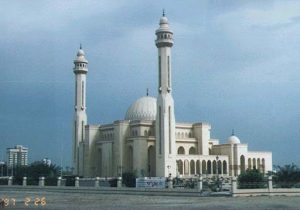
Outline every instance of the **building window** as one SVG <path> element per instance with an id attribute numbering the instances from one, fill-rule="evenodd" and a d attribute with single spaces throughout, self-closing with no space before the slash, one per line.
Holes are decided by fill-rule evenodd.
<path id="1" fill-rule="evenodd" d="M 183 147 L 181 146 L 180 146 L 177 151 L 178 154 L 185 154 L 185 151 Z"/>
<path id="2" fill-rule="evenodd" d="M 196 153 L 196 148 L 195 147 L 191 147 L 189 150 L 189 154 L 191 155 L 195 155 Z"/>

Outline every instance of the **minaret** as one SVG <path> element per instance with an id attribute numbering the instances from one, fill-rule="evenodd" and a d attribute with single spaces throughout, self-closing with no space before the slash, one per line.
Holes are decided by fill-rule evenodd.
<path id="1" fill-rule="evenodd" d="M 163 11 L 163 15 L 160 19 L 159 27 L 156 31 L 156 38 L 155 42 L 158 49 L 158 90 L 157 105 L 156 128 L 156 176 L 163 177 L 167 177 L 171 173 L 172 176 L 176 176 L 176 162 L 175 155 L 176 157 L 175 136 L 175 127 L 174 104 L 172 93 L 171 66 L 171 48 L 173 45 L 173 33 L 169 27 L 168 21 Z"/>
<path id="2" fill-rule="evenodd" d="M 80 44 L 80 48 L 74 61 L 75 65 L 73 69 L 75 76 L 75 104 L 74 127 L 74 131 L 73 154 L 73 158 L 72 156 L 73 161 L 74 173 L 76 175 L 83 175 L 83 160 L 84 156 L 83 151 L 83 145 L 85 130 L 85 125 L 87 124 L 86 105 L 86 75 L 88 71 L 87 66 L 88 62 L 85 57 L 84 50 L 83 52 L 82 47 Z"/>

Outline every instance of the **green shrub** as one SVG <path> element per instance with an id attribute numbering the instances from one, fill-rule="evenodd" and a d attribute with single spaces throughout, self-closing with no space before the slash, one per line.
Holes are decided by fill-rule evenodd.
<path id="1" fill-rule="evenodd" d="M 126 172 L 127 173 L 123 173 L 122 176 L 122 180 L 123 184 L 127 187 L 135 187 L 136 185 L 136 175 L 134 173 Z"/>
<path id="2" fill-rule="evenodd" d="M 261 174 L 259 170 L 255 169 L 250 170 L 248 169 L 247 171 L 242 173 L 238 176 L 238 180 L 239 188 L 262 188 L 266 187 L 266 182 L 265 182 L 263 174 L 262 173 Z"/>

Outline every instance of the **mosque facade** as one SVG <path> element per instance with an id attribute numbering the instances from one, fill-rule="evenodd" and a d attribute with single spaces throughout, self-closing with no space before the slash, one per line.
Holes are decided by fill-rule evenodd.
<path id="1" fill-rule="evenodd" d="M 124 119 L 101 125 L 88 125 L 86 110 L 86 78 L 88 71 L 88 63 L 84 51 L 80 48 L 74 61 L 75 87 L 75 105 L 72 160 L 73 160 L 74 174 L 85 177 L 116 177 L 125 172 L 131 172 L 140 177 L 165 177 L 169 176 L 190 177 L 201 174 L 212 176 L 216 174 L 223 176 L 236 176 L 248 169 L 257 169 L 264 173 L 272 170 L 272 152 L 248 151 L 248 144 L 241 142 L 239 138 L 232 133 L 225 144 L 216 139 L 212 139 L 210 134 L 211 125 L 205 122 L 187 123 L 176 122 L 174 112 L 174 101 L 172 95 L 172 85 L 171 50 L 174 43 L 172 33 L 167 19 L 164 14 L 160 19 L 159 26 L 155 33 L 156 37 L 155 44 L 158 50 L 158 78 L 157 97 L 144 96 L 138 99 L 128 108 Z"/>

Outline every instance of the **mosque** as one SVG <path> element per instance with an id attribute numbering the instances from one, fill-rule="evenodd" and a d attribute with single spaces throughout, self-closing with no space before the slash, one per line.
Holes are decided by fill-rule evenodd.
<path id="1" fill-rule="evenodd" d="M 147 96 L 137 99 L 128 109 L 124 118 L 108 124 L 98 125 L 91 125 L 87 123 L 86 104 L 86 78 L 88 71 L 88 63 L 84 51 L 80 48 L 74 61 L 75 87 L 75 106 L 72 161 L 73 159 L 74 174 L 85 177 L 115 177 L 125 172 L 131 172 L 140 177 L 165 177 L 169 176 L 190 177 L 200 174 L 204 174 L 208 176 L 213 176 L 217 174 L 223 176 L 236 176 L 248 169 L 258 168 L 263 174 L 272 170 L 272 152 L 266 152 L 248 151 L 248 144 L 242 142 L 233 132 L 225 144 L 216 139 L 212 139 L 210 135 L 211 125 L 205 122 L 185 123 L 176 122 L 174 112 L 174 101 L 172 95 L 172 85 L 171 50 L 174 43 L 173 38 L 173 33 L 170 28 L 168 20 L 164 13 L 159 22 L 159 28 L 155 31 L 156 37 L 155 43 L 158 50 L 158 77 L 157 98 Z"/>

